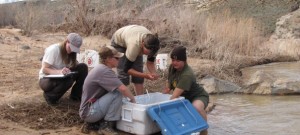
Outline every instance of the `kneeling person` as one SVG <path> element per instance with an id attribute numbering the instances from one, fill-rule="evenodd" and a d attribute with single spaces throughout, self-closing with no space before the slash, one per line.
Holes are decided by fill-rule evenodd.
<path id="1" fill-rule="evenodd" d="M 190 101 L 201 116 L 207 121 L 207 116 L 205 110 L 208 104 L 209 100 L 209 96 L 202 86 L 197 83 L 195 74 L 194 73 L 192 69 L 188 64 L 187 62 L 186 49 L 184 46 L 176 46 L 172 51 L 170 55 L 172 62 L 169 68 L 168 73 L 168 79 L 166 87 L 163 92 L 166 93 L 170 93 L 170 90 L 174 91 L 173 92 L 171 98 L 172 99 L 180 97 L 178 96 L 182 96 L 184 97 Z M 207 130 L 202 130 L 204 131 L 201 131 L 200 135 L 208 135 Z"/>
<path id="2" fill-rule="evenodd" d="M 118 134 L 113 128 L 115 126 L 115 122 L 121 119 L 121 115 L 122 97 L 124 96 L 129 98 L 131 102 L 135 102 L 134 96 L 131 92 L 120 80 L 112 69 L 113 68 L 117 67 L 119 58 L 123 56 L 123 53 L 117 52 L 114 48 L 110 46 L 106 46 L 101 48 L 99 52 L 100 60 L 100 64 L 94 67 L 90 72 L 86 78 L 83 86 L 83 90 L 81 103 L 79 112 L 80 116 L 85 122 L 86 125 L 89 125 L 86 123 L 94 123 L 102 120 L 99 131 L 97 131 L 101 134 Z"/>

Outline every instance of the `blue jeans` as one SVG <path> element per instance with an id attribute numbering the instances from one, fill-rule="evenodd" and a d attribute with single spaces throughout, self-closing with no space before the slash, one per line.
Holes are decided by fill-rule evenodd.
<path id="1" fill-rule="evenodd" d="M 106 120 L 107 121 L 117 121 L 121 119 L 121 115 L 122 99 L 123 97 L 121 93 L 116 89 L 115 91 L 109 92 L 103 96 L 101 97 L 89 106 L 89 112 L 87 116 L 85 117 L 84 121 L 92 123 L 96 122 L 102 119 Z"/>

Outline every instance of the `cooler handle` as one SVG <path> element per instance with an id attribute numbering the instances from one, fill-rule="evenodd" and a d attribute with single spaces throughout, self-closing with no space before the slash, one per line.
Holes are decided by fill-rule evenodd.
<path id="1" fill-rule="evenodd" d="M 132 114 L 133 110 L 128 108 L 123 108 L 122 111 L 122 120 L 129 122 L 132 122 Z"/>

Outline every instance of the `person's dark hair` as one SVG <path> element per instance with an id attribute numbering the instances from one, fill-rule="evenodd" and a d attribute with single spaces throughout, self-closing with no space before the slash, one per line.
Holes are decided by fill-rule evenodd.
<path id="1" fill-rule="evenodd" d="M 158 35 L 156 34 L 152 35 L 154 34 L 147 34 L 143 40 L 144 42 L 145 47 L 150 50 L 155 51 L 159 50 L 160 46 L 160 41 L 159 43 Z"/>
<path id="2" fill-rule="evenodd" d="M 171 59 L 174 59 L 182 61 L 186 61 L 187 57 L 186 52 L 186 48 L 183 46 L 175 46 L 170 55 Z"/>
<path id="3" fill-rule="evenodd" d="M 149 49 L 151 51 L 148 56 L 150 58 L 147 60 L 152 61 L 156 60 L 155 59 L 155 56 L 156 54 L 160 48 L 160 43 L 158 37 L 158 35 L 156 34 L 152 35 L 154 34 L 147 34 L 145 38 L 143 40 L 145 48 Z"/>
<path id="4" fill-rule="evenodd" d="M 77 54 L 74 52 L 73 52 L 69 54 L 67 52 L 66 48 L 67 40 L 64 41 L 64 42 L 60 44 L 60 47 L 61 57 L 63 61 L 68 67 L 72 67 L 76 66 L 77 60 L 76 62 L 76 58 Z"/>

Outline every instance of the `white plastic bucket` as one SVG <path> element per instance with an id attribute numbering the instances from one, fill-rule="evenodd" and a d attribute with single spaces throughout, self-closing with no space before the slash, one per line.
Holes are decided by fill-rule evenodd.
<path id="1" fill-rule="evenodd" d="M 157 54 L 156 59 L 156 69 L 164 70 L 167 69 L 168 61 L 168 54 L 166 53 L 162 53 L 164 54 Z"/>
<path id="2" fill-rule="evenodd" d="M 80 63 L 84 63 L 88 65 L 88 67 L 95 67 L 98 63 L 99 65 L 99 55 L 97 51 L 93 50 L 85 50 L 85 52 L 84 53 L 80 53 L 80 55 L 77 55 L 77 61 Z"/>

